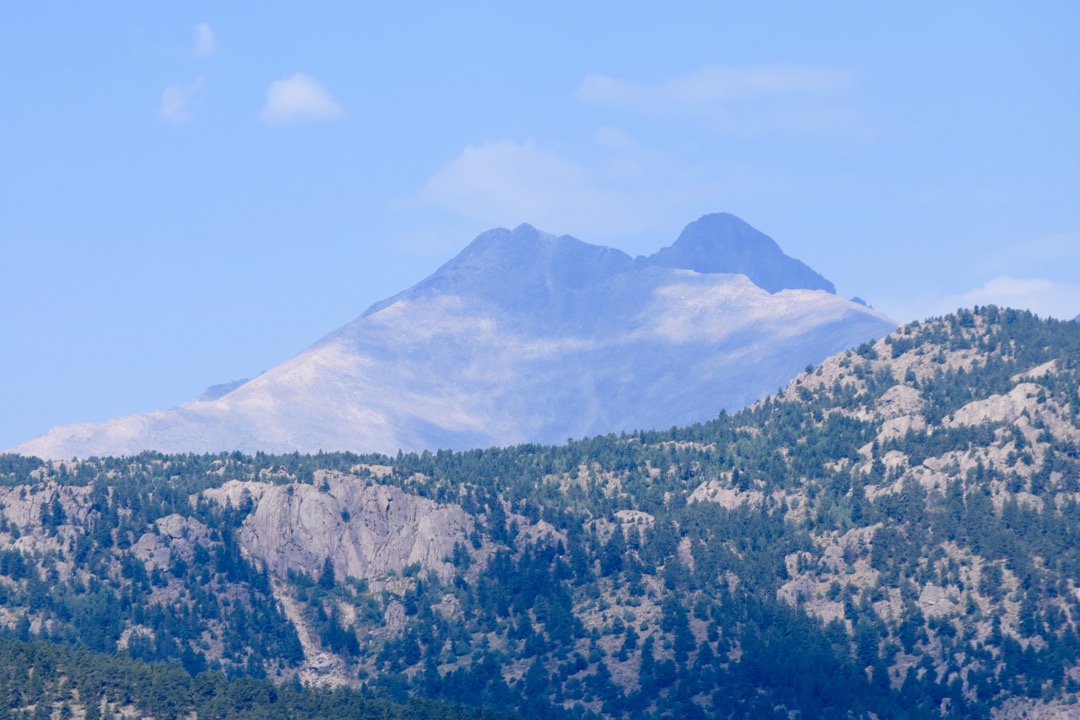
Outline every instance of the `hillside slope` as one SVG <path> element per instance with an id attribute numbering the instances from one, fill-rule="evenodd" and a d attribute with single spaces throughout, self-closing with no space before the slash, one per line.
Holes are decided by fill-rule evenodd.
<path id="1" fill-rule="evenodd" d="M 155 455 L 71 463 L 0 455 L 0 621 L 14 633 L 179 663 L 193 672 L 208 668 L 447 700 L 553 718 L 770 717 L 1067 717 L 1080 695 L 1080 325 L 989 306 L 903 327 L 882 340 L 836 355 L 795 379 L 783 392 L 741 412 L 673 431 L 599 437 L 564 445 L 379 456 Z"/>

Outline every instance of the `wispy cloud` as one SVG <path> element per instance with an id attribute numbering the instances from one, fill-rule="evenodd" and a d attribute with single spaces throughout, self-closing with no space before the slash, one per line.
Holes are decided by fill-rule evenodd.
<path id="1" fill-rule="evenodd" d="M 737 132 L 752 130 L 818 131 L 838 127 L 850 127 L 858 121 L 858 113 L 843 102 L 855 85 L 853 75 L 845 69 L 799 65 L 762 65 L 742 67 L 710 65 L 686 74 L 655 83 L 636 82 L 597 74 L 587 76 L 576 91 L 578 99 L 587 103 L 650 116 L 679 116 L 696 118 L 722 130 Z"/>
<path id="2" fill-rule="evenodd" d="M 195 37 L 193 49 L 194 56 L 200 58 L 210 57 L 217 51 L 217 42 L 215 34 L 211 27 L 205 23 L 200 23 L 195 26 Z"/>
<path id="3" fill-rule="evenodd" d="M 204 85 L 204 79 L 200 78 L 188 85 L 171 85 L 164 90 L 159 103 L 158 116 L 163 120 L 172 124 L 181 125 L 189 123 L 194 119 L 197 102 Z"/>
<path id="4" fill-rule="evenodd" d="M 639 212 L 618 193 L 606 188 L 601 180 L 586 167 L 530 140 L 523 143 L 504 139 L 467 147 L 429 179 L 422 194 L 422 199 L 431 204 L 491 225 L 515 226 L 525 221 L 549 232 L 568 232 L 587 236 L 595 230 L 608 234 L 636 225 Z"/>
<path id="5" fill-rule="evenodd" d="M 882 309 L 900 321 L 908 321 L 946 314 L 959 308 L 990 304 L 1029 310 L 1045 317 L 1072 319 L 1080 312 L 1080 232 L 1068 232 L 1059 234 L 1032 238 L 975 253 L 964 263 L 963 278 L 955 277 L 950 280 L 952 288 L 935 290 L 915 281 L 901 290 L 894 290 L 892 296 L 875 298 Z M 911 289 L 920 285 L 925 288 L 921 293 Z"/>
<path id="6" fill-rule="evenodd" d="M 261 117 L 266 122 L 273 125 L 286 125 L 304 121 L 326 120 L 338 118 L 344 115 L 343 110 L 316 79 L 306 74 L 297 73 L 288 77 L 277 80 L 270 84 Z"/>
<path id="7" fill-rule="evenodd" d="M 1005 275 L 991 279 L 981 286 L 960 295 L 947 296 L 939 302 L 938 313 L 948 313 L 960 307 L 991 304 L 1029 310 L 1042 316 L 1063 319 L 1071 319 L 1080 313 L 1080 283 L 1058 282 L 1042 278 L 1016 278 Z"/>

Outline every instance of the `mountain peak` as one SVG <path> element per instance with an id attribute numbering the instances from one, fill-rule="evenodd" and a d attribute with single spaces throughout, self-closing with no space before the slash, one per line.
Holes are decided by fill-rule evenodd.
<path id="1" fill-rule="evenodd" d="M 466 295 L 470 297 L 486 299 L 504 308 L 549 314 L 553 306 L 565 305 L 568 297 L 593 287 L 611 277 L 631 270 L 634 264 L 629 255 L 617 249 L 589 244 L 569 235 L 557 236 L 543 232 L 528 224 L 522 224 L 511 230 L 497 228 L 481 233 L 457 255 L 415 286 L 368 309 L 363 315 L 372 315 L 403 298 L 434 294 Z"/>
<path id="2" fill-rule="evenodd" d="M 292 358 L 229 392 L 222 387 L 181 408 L 56 429 L 13 450 L 50 457 L 129 454 L 149 449 L 174 452 L 350 450 L 374 452 L 546 442 L 644 427 L 668 427 L 707 420 L 722 408 L 734 411 L 782 385 L 803 368 L 840 350 L 888 332 L 896 325 L 872 310 L 824 292 L 776 293 L 782 288 L 832 286 L 806 266 L 784 255 L 774 242 L 731 215 L 713 215 L 690 224 L 675 244 L 651 257 L 634 260 L 622 251 L 543 232 L 529 225 L 488 230 L 421 282 L 376 305 Z"/>
<path id="3" fill-rule="evenodd" d="M 785 254 L 773 239 L 757 230 L 741 219 L 728 213 L 706 214 L 688 225 L 672 245 L 657 252 L 645 260 L 647 264 L 670 268 L 687 269 L 702 273 L 732 273 L 745 275 L 755 284 L 771 293 L 786 289 L 812 289 L 835 293 L 834 285 L 804 263 Z"/>

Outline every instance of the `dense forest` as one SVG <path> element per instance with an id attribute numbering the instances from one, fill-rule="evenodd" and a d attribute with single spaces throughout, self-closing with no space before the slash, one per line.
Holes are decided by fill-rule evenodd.
<path id="1" fill-rule="evenodd" d="M 308 717 L 320 703 L 353 717 L 473 717 L 463 706 L 536 718 L 919 717 L 1006 717 L 1072 705 L 1080 693 L 1080 325 L 989 306 L 911 325 L 809 368 L 786 389 L 746 410 L 694 426 L 584 439 L 560 445 L 376 456 L 346 454 L 162 456 L 157 454 L 63 462 L 0 455 L 0 623 L 4 629 L 0 717 L 48 717 L 67 705 L 152 717 Z"/>
<path id="2" fill-rule="evenodd" d="M 467 709 L 430 701 L 414 700 L 399 704 L 345 687 L 335 689 L 304 687 L 296 683 L 276 684 L 268 680 L 248 677 L 226 677 L 220 673 L 204 672 L 194 676 L 174 664 L 141 662 L 122 655 L 109 655 L 63 644 L 0 639 L 0 718 L 35 720 L 82 718 L 86 720 L 110 720 L 126 717 L 180 718 L 194 716 L 207 720 L 510 720 L 509 716 L 492 711 Z"/>

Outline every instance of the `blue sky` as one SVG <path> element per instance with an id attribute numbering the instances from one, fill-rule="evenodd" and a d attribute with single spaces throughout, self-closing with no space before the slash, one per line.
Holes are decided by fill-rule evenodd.
<path id="1" fill-rule="evenodd" d="M 529 224 L 643 255 L 671 243 L 685 224 L 710 211 L 738 214 L 851 294 L 904 322 L 987 301 L 1030 308 L 1041 314 L 1072 318 L 1080 306 L 1080 3 L 1025 3 L 640 3 L 457 3 L 438 6 L 362 3 L 258 4 L 122 2 L 57 6 L 11 2 L 0 9 L 0 246 L 3 259 L 0 449 L 59 425 L 178 405 L 215 383 L 251 376 L 280 362 L 384 298 L 420 280 L 488 227 Z"/>

